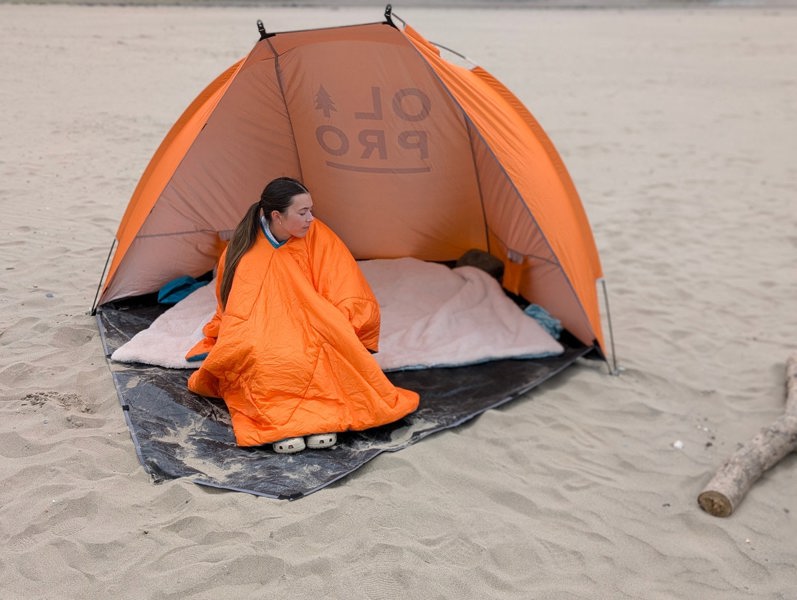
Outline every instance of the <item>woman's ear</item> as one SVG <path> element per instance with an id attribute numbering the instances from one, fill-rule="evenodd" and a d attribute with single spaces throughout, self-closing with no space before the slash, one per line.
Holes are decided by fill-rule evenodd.
<path id="1" fill-rule="evenodd" d="M 280 211 L 276 210 L 272 210 L 271 214 L 270 215 L 270 222 L 277 222 L 281 223 L 281 215 Z"/>

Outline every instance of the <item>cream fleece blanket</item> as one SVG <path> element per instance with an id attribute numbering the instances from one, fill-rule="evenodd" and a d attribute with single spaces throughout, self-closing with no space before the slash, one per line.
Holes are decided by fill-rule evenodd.
<path id="1" fill-rule="evenodd" d="M 499 284 L 485 272 L 473 267 L 449 268 L 443 265 L 407 258 L 364 261 L 359 263 L 380 304 L 382 316 L 380 351 L 374 356 L 384 371 L 441 366 L 458 366 L 505 358 L 528 358 L 554 355 L 563 352 L 562 346 L 503 293 Z M 135 362 L 171 368 L 197 368 L 198 363 L 185 361 L 184 356 L 202 337 L 202 327 L 213 315 L 215 308 L 215 285 L 211 283 L 197 290 L 156 319 L 152 324 L 114 352 L 111 359 L 121 362 Z"/>

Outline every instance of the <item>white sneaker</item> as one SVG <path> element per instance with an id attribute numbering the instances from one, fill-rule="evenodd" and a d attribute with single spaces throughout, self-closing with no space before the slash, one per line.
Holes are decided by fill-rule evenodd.
<path id="1" fill-rule="evenodd" d="M 327 448 L 332 446 L 336 443 L 337 439 L 336 433 L 328 433 L 324 434 L 319 434 L 307 436 L 306 441 L 307 448 L 316 449 Z"/>
<path id="2" fill-rule="evenodd" d="M 289 438 L 273 443 L 272 447 L 275 452 L 282 454 L 291 454 L 300 452 L 305 449 L 306 445 L 303 437 L 292 437 L 294 438 Z"/>

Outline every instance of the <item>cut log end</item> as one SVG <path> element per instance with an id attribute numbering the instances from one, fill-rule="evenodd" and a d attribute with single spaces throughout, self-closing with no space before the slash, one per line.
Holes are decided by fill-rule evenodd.
<path id="1" fill-rule="evenodd" d="M 730 499 L 720 492 L 713 490 L 706 490 L 699 494 L 698 498 L 698 502 L 701 508 L 708 513 L 714 516 L 721 517 L 727 517 L 731 515 L 733 511 L 733 507 Z"/>

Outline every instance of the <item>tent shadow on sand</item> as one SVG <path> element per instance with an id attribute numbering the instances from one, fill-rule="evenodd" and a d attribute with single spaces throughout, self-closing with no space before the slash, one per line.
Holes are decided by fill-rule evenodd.
<path id="1" fill-rule="evenodd" d="M 596 285 L 602 275 L 591 229 L 572 181 L 552 143 L 522 103 L 480 66 L 461 67 L 443 58 L 437 48 L 396 17 L 387 6 L 385 22 L 271 34 L 260 25 L 261 38 L 249 54 L 216 79 L 189 106 L 165 138 L 141 178 L 119 226 L 94 308 L 107 356 L 153 322 L 164 310 L 155 300 L 158 289 L 178 276 L 207 277 L 244 211 L 270 178 L 285 175 L 301 178 L 313 192 L 314 212 L 342 238 L 357 259 L 410 257 L 449 264 L 473 248 L 491 255 L 503 265 L 502 286 L 519 304 L 538 304 L 562 323 L 564 353 L 550 358 L 498 360 L 458 367 L 405 370 L 387 373 L 393 384 L 421 393 L 418 411 L 391 426 L 341 434 L 335 448 L 284 456 L 263 447 L 236 447 L 224 401 L 204 398 L 186 390 L 187 371 L 109 361 L 118 393 L 141 462 L 156 481 L 185 476 L 200 484 L 278 498 L 298 498 L 337 481 L 382 452 L 398 450 L 520 396 L 583 357 L 605 358 Z"/>

